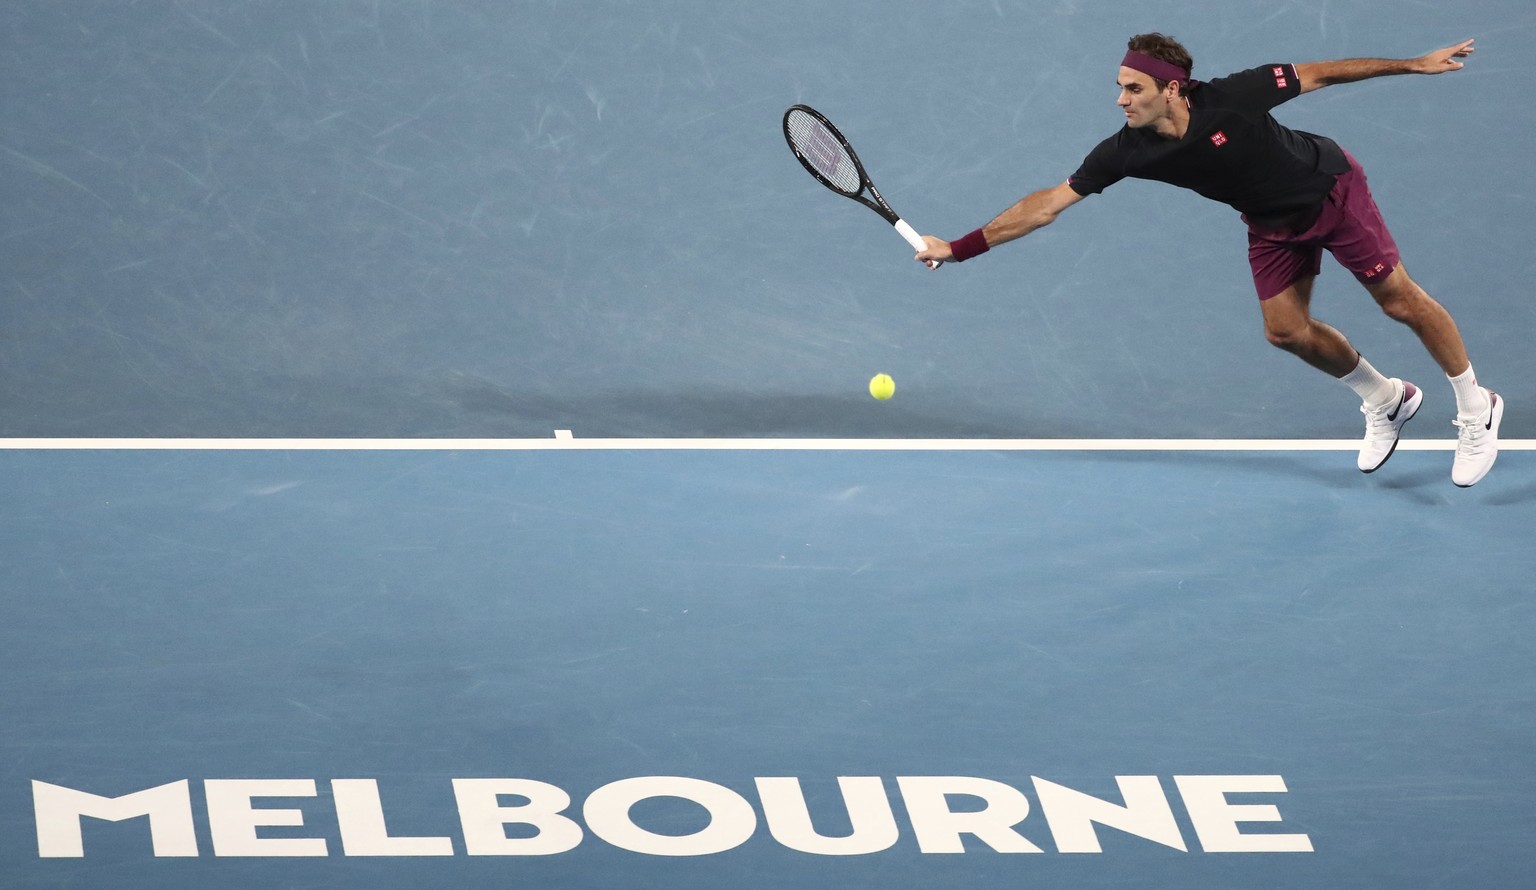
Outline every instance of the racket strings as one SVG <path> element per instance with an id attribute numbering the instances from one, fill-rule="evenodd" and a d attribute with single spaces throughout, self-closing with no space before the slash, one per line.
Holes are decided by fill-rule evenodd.
<path id="1" fill-rule="evenodd" d="M 791 143 L 799 155 L 836 188 L 850 195 L 856 194 L 861 190 L 862 181 L 856 165 L 841 142 L 832 134 L 813 116 L 797 110 L 791 112 L 788 118 L 787 129 Z"/>

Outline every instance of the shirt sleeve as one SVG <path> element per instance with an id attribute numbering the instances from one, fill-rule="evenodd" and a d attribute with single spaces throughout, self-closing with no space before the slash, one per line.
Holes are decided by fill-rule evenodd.
<path id="1" fill-rule="evenodd" d="M 1121 133 L 1105 139 L 1088 154 L 1078 169 L 1068 179 L 1068 185 L 1078 194 L 1082 196 L 1097 194 L 1125 177 L 1123 161 L 1120 156 Z"/>
<path id="2" fill-rule="evenodd" d="M 1209 85 L 1235 100 L 1244 107 L 1258 109 L 1266 112 L 1301 94 L 1301 85 L 1293 64 L 1287 63 L 1273 63 L 1242 71 L 1211 81 Z"/>

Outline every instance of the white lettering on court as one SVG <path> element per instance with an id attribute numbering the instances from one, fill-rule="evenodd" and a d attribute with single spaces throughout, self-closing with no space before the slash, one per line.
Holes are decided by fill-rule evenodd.
<path id="1" fill-rule="evenodd" d="M 464 851 L 469 856 L 547 856 L 572 852 L 590 835 L 614 847 L 650 856 L 687 857 L 725 853 L 754 839 L 760 811 L 773 840 L 788 850 L 823 856 L 862 856 L 880 853 L 902 843 L 903 833 L 882 777 L 838 777 L 841 804 L 820 805 L 814 814 L 798 777 L 756 777 L 757 804 L 728 786 L 685 776 L 651 776 L 616 780 L 592 790 L 574 817 L 572 795 L 556 785 L 525 778 L 457 778 L 450 780 Z M 1033 810 L 1025 791 L 998 780 L 967 776 L 902 776 L 895 779 L 912 839 L 924 854 L 961 854 L 983 848 L 998 853 L 1043 853 L 1021 830 Z M 38 854 L 40 858 L 80 858 L 87 855 L 86 819 L 116 824 L 145 819 L 154 857 L 200 856 L 189 779 L 113 797 L 34 780 L 32 786 Z M 329 855 L 324 826 L 304 830 L 307 811 L 257 800 L 318 798 L 314 779 L 208 779 L 203 782 L 206 819 L 213 855 L 221 857 L 324 857 Z M 1031 833 L 1048 831 L 1059 853 L 1102 854 L 1100 829 L 1111 829 L 1188 854 L 1189 849 L 1161 780 L 1155 776 L 1116 776 L 1121 802 L 1096 797 L 1039 777 L 1031 779 L 1044 823 Z M 1289 793 L 1280 775 L 1186 775 L 1172 777 L 1203 853 L 1311 853 L 1314 847 L 1308 834 L 1242 830 L 1245 824 L 1283 821 L 1274 803 L 1230 802 L 1228 795 L 1276 795 Z M 331 816 L 347 857 L 447 857 L 455 855 L 455 840 L 446 833 L 418 836 L 391 834 L 377 779 L 331 779 Z M 683 833 L 665 833 L 639 823 L 633 811 L 644 802 L 664 798 L 683 801 L 702 811 L 702 824 Z M 323 822 L 326 802 L 316 799 L 308 804 L 308 814 Z M 92 832 L 134 832 L 143 827 L 91 828 Z M 818 823 L 848 826 L 834 834 L 817 827 Z"/>
<path id="2" fill-rule="evenodd" d="M 196 857 L 198 852 L 188 780 L 182 780 L 111 799 L 39 781 L 32 782 L 39 856 L 43 858 L 81 857 L 85 855 L 81 818 L 87 817 L 115 822 L 141 817 L 148 817 L 153 854 L 157 857 Z"/>

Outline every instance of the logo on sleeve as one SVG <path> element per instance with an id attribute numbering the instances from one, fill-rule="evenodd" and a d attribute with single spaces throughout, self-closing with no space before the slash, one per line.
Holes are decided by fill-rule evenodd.
<path id="1" fill-rule="evenodd" d="M 1274 76 L 1277 84 L 1277 88 L 1284 89 L 1289 85 L 1284 66 L 1275 66 L 1272 70 Z"/>
<path id="2" fill-rule="evenodd" d="M 1210 140 L 1215 146 L 1220 147 L 1227 143 L 1228 138 L 1222 131 L 1218 131 L 1210 137 Z"/>

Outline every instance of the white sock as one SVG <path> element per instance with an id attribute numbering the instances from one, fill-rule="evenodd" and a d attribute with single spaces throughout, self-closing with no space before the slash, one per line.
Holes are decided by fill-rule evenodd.
<path id="1" fill-rule="evenodd" d="M 1490 407 L 1481 387 L 1477 384 L 1474 369 L 1469 365 L 1465 372 L 1455 377 L 1448 377 L 1455 394 L 1458 416 L 1464 418 L 1478 418 Z"/>
<path id="2" fill-rule="evenodd" d="M 1382 375 L 1361 356 L 1357 365 L 1353 371 L 1339 379 L 1356 393 L 1367 408 L 1380 408 L 1396 396 L 1396 391 L 1389 378 Z"/>

